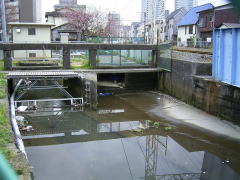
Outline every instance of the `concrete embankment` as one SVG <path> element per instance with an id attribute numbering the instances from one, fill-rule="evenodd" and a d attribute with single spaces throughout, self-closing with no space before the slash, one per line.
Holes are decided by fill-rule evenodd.
<path id="1" fill-rule="evenodd" d="M 158 82 L 158 89 L 163 92 L 175 97 L 202 110 L 226 120 L 233 122 L 236 124 L 240 125 L 240 119 L 239 121 L 240 113 L 240 88 L 236 87 L 220 82 L 213 81 L 211 78 L 212 68 L 211 60 L 212 56 L 207 53 L 200 52 L 202 53 L 192 51 L 190 52 L 171 50 L 168 57 L 172 60 L 171 65 L 171 72 L 160 72 Z"/>
<path id="2" fill-rule="evenodd" d="M 202 131 L 207 131 L 208 133 L 212 133 L 216 135 L 219 135 L 235 139 L 239 141 L 240 139 L 240 127 L 228 121 L 222 120 L 201 110 L 194 107 L 183 102 L 168 96 L 159 93 L 159 100 L 162 99 L 167 99 L 169 100 L 162 101 L 161 100 L 162 104 L 151 109 L 150 112 L 169 121 L 171 121 L 177 123 L 189 125 Z"/>

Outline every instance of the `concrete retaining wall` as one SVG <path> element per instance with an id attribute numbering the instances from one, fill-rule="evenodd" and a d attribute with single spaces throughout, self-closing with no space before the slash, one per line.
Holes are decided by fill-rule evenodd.
<path id="1" fill-rule="evenodd" d="M 125 75 L 125 79 L 126 89 L 133 90 L 156 90 L 157 88 L 157 73 L 153 72 L 147 72 L 143 73 L 126 73 Z"/>
<path id="2" fill-rule="evenodd" d="M 194 53 L 172 51 L 172 72 L 160 72 L 158 78 L 158 89 L 181 100 L 193 105 L 199 108 L 212 114 L 231 121 L 235 122 L 236 124 L 240 124 L 240 89 L 233 86 L 218 82 L 212 80 L 211 75 L 212 70 L 211 59 L 211 55 L 207 55 Z"/>

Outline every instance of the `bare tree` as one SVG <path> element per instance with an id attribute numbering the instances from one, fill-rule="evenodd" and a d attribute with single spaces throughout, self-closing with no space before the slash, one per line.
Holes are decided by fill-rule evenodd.
<path id="1" fill-rule="evenodd" d="M 84 11 L 80 9 L 79 10 L 73 9 L 69 9 L 63 12 L 62 11 L 64 18 L 65 16 L 67 20 L 69 25 L 77 32 L 78 36 L 77 40 L 83 40 L 84 36 L 101 36 L 106 34 L 106 15 L 102 12 L 98 11 L 96 8 L 92 8 Z"/>

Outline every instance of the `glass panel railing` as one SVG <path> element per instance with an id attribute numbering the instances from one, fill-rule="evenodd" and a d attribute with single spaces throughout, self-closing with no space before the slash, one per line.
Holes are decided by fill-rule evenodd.
<path id="1" fill-rule="evenodd" d="M 145 66 L 143 65 L 147 66 L 151 64 L 152 59 L 151 50 L 98 50 L 97 55 L 97 66 Z"/>

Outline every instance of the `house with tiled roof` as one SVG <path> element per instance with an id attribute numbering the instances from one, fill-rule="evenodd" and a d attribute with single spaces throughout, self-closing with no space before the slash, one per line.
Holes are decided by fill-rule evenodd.
<path id="1" fill-rule="evenodd" d="M 199 19 L 199 13 L 197 12 L 209 9 L 212 9 L 214 6 L 212 4 L 208 3 L 200 6 L 195 7 L 189 10 L 179 23 L 177 24 L 178 30 L 178 36 L 177 34 L 178 40 L 178 45 L 183 46 L 191 46 L 195 44 L 197 39 L 199 36 L 198 26 L 197 26 Z"/>
<path id="2" fill-rule="evenodd" d="M 200 35 L 200 40 L 206 42 L 210 42 L 212 41 L 212 37 L 213 29 L 222 27 L 225 28 L 230 28 L 239 27 L 240 20 L 240 16 L 239 14 L 234 7 L 230 4 L 225 4 L 227 5 L 224 5 L 209 9 L 200 11 L 198 12 L 199 14 L 199 20 L 198 24 Z"/>

